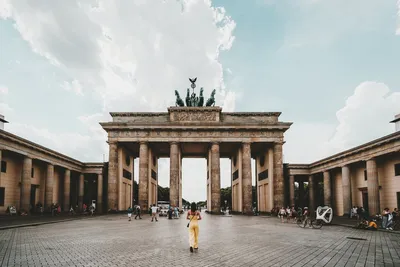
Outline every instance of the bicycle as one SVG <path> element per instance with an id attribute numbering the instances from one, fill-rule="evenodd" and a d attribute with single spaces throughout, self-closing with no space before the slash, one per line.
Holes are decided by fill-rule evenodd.
<path id="1" fill-rule="evenodd" d="M 311 221 L 309 217 L 304 217 L 302 216 L 296 219 L 296 221 L 297 225 L 302 228 L 305 228 L 307 224 L 310 228 L 312 226 L 311 223 Z"/>

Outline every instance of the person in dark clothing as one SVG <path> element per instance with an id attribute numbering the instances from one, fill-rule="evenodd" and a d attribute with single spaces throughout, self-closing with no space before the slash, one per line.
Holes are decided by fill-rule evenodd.
<path id="1" fill-rule="evenodd" d="M 130 206 L 127 210 L 128 216 L 128 221 L 131 221 L 131 218 L 133 210 Z"/>
<path id="2" fill-rule="evenodd" d="M 141 218 L 142 220 L 141 216 L 141 209 L 139 205 L 137 205 L 136 209 L 136 213 L 135 220 L 136 220 L 138 216 L 140 220 Z"/>

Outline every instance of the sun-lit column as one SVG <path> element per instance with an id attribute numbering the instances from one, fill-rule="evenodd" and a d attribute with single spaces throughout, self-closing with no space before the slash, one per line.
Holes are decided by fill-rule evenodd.
<path id="1" fill-rule="evenodd" d="M 117 142 L 109 142 L 109 155 L 108 176 L 108 188 L 107 192 L 108 204 L 108 209 L 111 210 L 117 210 L 118 208 L 118 198 L 117 191 L 118 179 L 117 181 L 118 175 L 118 146 Z"/>
<path id="2" fill-rule="evenodd" d="M 71 185 L 70 176 L 70 170 L 66 169 L 64 175 L 64 196 L 63 203 L 64 211 L 69 211 L 70 207 L 70 183 Z"/>
<path id="3" fill-rule="evenodd" d="M 316 211 L 315 210 L 315 188 L 314 179 L 313 175 L 309 175 L 308 180 L 309 198 L 309 210 L 312 212 Z"/>
<path id="4" fill-rule="evenodd" d="M 82 209 L 83 205 L 84 191 L 84 175 L 82 172 L 79 177 L 79 186 L 78 203 L 78 208 L 81 209 Z"/>
<path id="5" fill-rule="evenodd" d="M 283 167 L 282 148 L 283 144 L 281 143 L 274 143 L 273 156 L 273 163 L 274 175 L 273 179 L 274 197 L 274 206 L 277 207 L 283 207 L 285 203 L 284 186 Z"/>
<path id="6" fill-rule="evenodd" d="M 221 187 L 220 180 L 220 156 L 219 143 L 212 143 L 211 148 L 211 212 L 214 214 L 218 214 L 222 211 L 220 211 L 221 206 L 220 199 L 220 191 Z"/>
<path id="7" fill-rule="evenodd" d="M 179 144 L 176 142 L 172 142 L 170 145 L 170 206 L 175 207 L 179 206 L 179 190 L 180 169 L 179 148 Z"/>
<path id="8" fill-rule="evenodd" d="M 294 175 L 290 175 L 289 180 L 289 188 L 290 192 L 289 190 L 290 196 L 290 206 L 294 206 L 295 204 L 295 200 L 294 193 L 295 185 L 294 183 L 295 179 Z"/>
<path id="9" fill-rule="evenodd" d="M 146 142 L 142 142 L 140 143 L 139 154 L 139 204 L 141 207 L 142 212 L 147 212 L 150 203 L 148 203 L 148 189 L 149 191 L 148 181 L 149 158 L 148 156 L 149 152 L 148 143 Z"/>
<path id="10" fill-rule="evenodd" d="M 44 207 L 46 210 L 50 208 L 53 203 L 53 195 L 54 177 L 54 165 L 50 164 L 47 164 L 46 180 L 45 185 L 45 207 Z"/>
<path id="11" fill-rule="evenodd" d="M 329 171 L 324 171 L 323 174 L 324 192 L 324 205 L 327 206 L 331 207 L 331 186 L 330 175 Z"/>
<path id="12" fill-rule="evenodd" d="M 21 209 L 27 211 L 25 212 L 29 212 L 30 201 L 31 191 L 31 177 L 32 163 L 32 159 L 28 157 L 25 157 L 23 161 L 22 177 L 21 190 L 21 197 L 20 201 Z"/>
<path id="13" fill-rule="evenodd" d="M 368 199 L 368 203 L 369 215 L 371 216 L 375 216 L 375 215 L 380 213 L 379 187 L 378 177 L 377 166 L 375 159 L 369 159 L 371 160 L 367 160 L 366 164 L 367 174 L 367 181 Z"/>
<path id="14" fill-rule="evenodd" d="M 97 197 L 97 204 L 96 206 L 97 212 L 102 213 L 103 201 L 103 175 L 104 174 L 100 173 L 98 175 L 98 180 Z"/>
<path id="15" fill-rule="evenodd" d="M 246 214 L 251 214 L 252 212 L 252 185 L 251 164 L 251 144 L 246 142 L 242 144 L 242 180 L 243 202 L 243 213 Z"/>
<path id="16" fill-rule="evenodd" d="M 343 166 L 341 170 L 342 170 L 342 179 L 343 197 L 343 201 L 344 215 L 348 215 L 350 213 L 351 205 L 351 196 L 350 177 L 350 171 L 349 166 Z"/>

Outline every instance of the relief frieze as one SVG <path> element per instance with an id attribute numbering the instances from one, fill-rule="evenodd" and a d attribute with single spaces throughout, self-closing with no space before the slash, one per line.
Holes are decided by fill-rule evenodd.
<path id="1" fill-rule="evenodd" d="M 254 130 L 250 131 L 213 131 L 191 130 L 179 131 L 167 130 L 163 131 L 157 130 L 158 131 L 150 130 L 124 130 L 120 131 L 109 131 L 109 138 L 131 138 L 135 139 L 170 138 L 172 139 L 177 138 L 197 138 L 201 139 L 214 138 L 227 138 L 225 139 L 234 138 L 280 138 L 283 142 L 283 133 L 280 131 L 258 131 Z"/>

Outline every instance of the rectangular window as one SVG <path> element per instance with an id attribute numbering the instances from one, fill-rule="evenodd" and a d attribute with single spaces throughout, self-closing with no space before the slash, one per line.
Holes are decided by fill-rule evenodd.
<path id="1" fill-rule="evenodd" d="M 31 178 L 34 178 L 34 168 L 31 168 Z"/>
<path id="2" fill-rule="evenodd" d="M 400 176 L 400 163 L 394 165 L 395 171 L 395 176 Z"/>
<path id="3" fill-rule="evenodd" d="M 151 175 L 152 179 L 157 180 L 157 173 L 153 170 L 151 170 Z"/>
<path id="4" fill-rule="evenodd" d="M 5 161 L 1 161 L 1 172 L 6 173 L 7 167 L 7 162 Z"/>
<path id="5" fill-rule="evenodd" d="M 367 181 L 367 170 L 364 170 L 364 180 Z"/>
<path id="6" fill-rule="evenodd" d="M 239 174 L 237 169 L 232 175 L 232 179 L 234 182 L 237 178 L 238 179 Z"/>
<path id="7" fill-rule="evenodd" d="M 130 180 L 132 179 L 132 175 L 131 172 L 127 171 L 128 170 L 123 169 L 123 177 Z"/>
<path id="8" fill-rule="evenodd" d="M 259 173 L 258 177 L 258 181 L 261 181 L 268 178 L 268 169 L 266 170 L 262 171 L 264 172 Z"/>
<path id="9" fill-rule="evenodd" d="M 4 187 L 0 187 L 0 206 L 4 206 L 5 198 L 5 189 Z"/>

